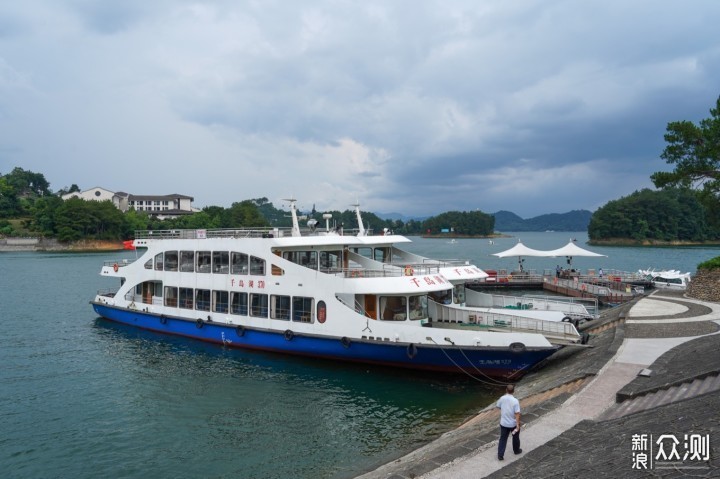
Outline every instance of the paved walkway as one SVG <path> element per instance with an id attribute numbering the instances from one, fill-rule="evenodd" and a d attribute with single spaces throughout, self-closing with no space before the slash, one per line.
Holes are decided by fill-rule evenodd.
<path id="1" fill-rule="evenodd" d="M 720 321 L 720 305 L 684 298 L 679 293 L 657 292 L 637 302 L 626 314 L 627 336 L 622 326 L 618 327 L 622 344 L 613 349 L 608 338 L 600 346 L 611 352 L 611 357 L 594 356 L 604 365 L 576 383 L 583 388 L 573 395 L 560 395 L 557 405 L 541 411 L 521 398 L 525 422 L 521 439 L 523 454 L 515 456 L 509 446 L 503 462 L 497 459 L 497 427 L 487 428 L 490 418 L 496 421 L 491 408 L 480 413 L 474 421 L 484 422 L 486 429 L 478 432 L 477 444 L 471 449 L 468 439 L 462 445 L 467 449 L 463 453 L 458 447 L 444 455 L 436 451 L 451 444 L 450 435 L 426 446 L 420 454 L 410 455 L 395 462 L 409 464 L 404 470 L 381 469 L 361 477 L 444 479 L 517 476 L 534 477 L 575 476 L 566 472 L 574 468 L 579 475 L 582 471 L 603 477 L 613 477 L 594 468 L 584 470 L 582 464 L 606 461 L 614 454 L 615 460 L 607 462 L 606 469 L 622 476 L 628 471 L 631 457 L 630 439 L 622 424 L 623 418 L 600 422 L 604 412 L 615 406 L 619 390 L 633 395 L 637 390 L 656 388 L 664 380 L 680 381 L 695 374 L 720 374 L 720 335 L 709 337 L 699 346 L 691 347 L 699 336 L 717 332 Z M 593 435 L 599 437 L 624 437 L 624 449 L 614 449 L 600 453 L 581 444 L 573 444 L 569 438 Z M 695 409 L 705 410 L 710 418 L 699 425 L 700 430 L 720 433 L 720 417 L 712 407 L 720 405 L 720 393 L 708 396 L 712 399 L 699 404 L 687 413 L 692 414 Z M 643 414 L 651 414 L 645 419 L 648 433 L 660 429 L 651 412 L 631 415 L 634 421 Z M 652 376 L 638 381 L 640 371 L 654 368 L 664 374 Z M 559 367 L 559 377 L 568 376 L 568 369 L 581 363 L 572 363 Z M 697 477 L 707 477 L 708 464 L 704 464 Z M 720 457 L 720 448 L 713 446 L 714 458 Z M 532 378 L 527 378 L 531 384 L 525 386 L 525 379 L 519 386 L 533 388 Z M 673 412 L 668 415 L 665 425 L 672 424 Z M 653 410 L 662 417 L 665 406 Z M 566 464 L 564 459 L 574 455 L 576 459 Z M 670 404 L 672 411 L 678 410 L 677 404 Z M 686 409 L 691 401 L 682 401 Z M 714 467 L 718 467 L 718 459 L 713 459 Z M 690 432 L 680 430 L 666 432 Z"/>

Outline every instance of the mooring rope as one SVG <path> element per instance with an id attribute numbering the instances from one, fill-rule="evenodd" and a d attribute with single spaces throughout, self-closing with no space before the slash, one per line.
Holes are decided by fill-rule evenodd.
<path id="1" fill-rule="evenodd" d="M 467 375 L 471 378 L 481 383 L 491 386 L 505 385 L 509 384 L 494 379 L 485 374 L 475 366 L 473 366 L 479 373 L 491 382 L 485 381 L 480 378 L 476 377 L 472 374 L 463 368 L 445 351 L 443 347 L 432 338 L 428 338 L 436 345 L 437 345 L 446 357 L 462 372 Z M 466 359 L 468 359 L 462 351 L 462 349 L 458 348 Z M 468 362 L 473 363 L 468 360 Z"/>

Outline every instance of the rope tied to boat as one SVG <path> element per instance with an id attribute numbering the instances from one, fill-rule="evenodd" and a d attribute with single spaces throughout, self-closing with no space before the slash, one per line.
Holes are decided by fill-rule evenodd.
<path id="1" fill-rule="evenodd" d="M 462 372 L 474 380 L 487 385 L 495 387 L 499 385 L 505 386 L 510 383 L 501 381 L 493 378 L 484 373 L 472 363 L 461 348 L 457 348 L 457 349 L 478 374 L 487 379 L 487 381 L 475 376 L 462 367 L 446 352 L 444 348 L 431 337 L 426 337 L 426 339 L 438 346 L 443 353 L 453 364 L 456 367 Z M 521 369 L 512 374 L 511 377 L 521 371 L 526 368 L 521 368 Z"/>

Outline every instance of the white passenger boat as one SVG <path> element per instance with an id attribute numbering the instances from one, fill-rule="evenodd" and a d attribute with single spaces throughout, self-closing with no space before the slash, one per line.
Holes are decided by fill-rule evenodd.
<path id="1" fill-rule="evenodd" d="M 146 329 L 235 347 L 433 371 L 458 372 L 513 381 L 560 348 L 563 341 L 550 342 L 546 336 L 563 338 L 565 342 L 580 342 L 581 338 L 572 324 L 511 317 L 502 318 L 482 317 L 478 312 L 454 303 L 452 297 L 462 293 L 463 283 L 486 276 L 482 270 L 466 262 L 445 262 L 417 256 L 397 247 L 411 240 L 399 235 L 367 235 L 356 204 L 359 229 L 355 236 L 328 226 L 318 229 L 315 221 L 301 231 L 293 199 L 291 206 L 293 228 L 149 231 L 136 233 L 133 246 L 148 249 L 136 262 L 105 262 L 100 275 L 119 279 L 118 290 L 99 292 L 91 303 L 98 314 L 106 319 Z M 438 300 L 450 297 L 447 306 Z"/>
<path id="2" fill-rule="evenodd" d="M 662 289 L 686 290 L 691 280 L 691 272 L 682 273 L 677 270 L 664 270 L 660 271 L 650 270 L 640 270 L 639 273 L 652 283 L 654 287 Z"/>

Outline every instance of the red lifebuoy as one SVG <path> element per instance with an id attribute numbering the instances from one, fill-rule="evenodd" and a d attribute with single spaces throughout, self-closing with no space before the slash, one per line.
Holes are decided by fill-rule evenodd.
<path id="1" fill-rule="evenodd" d="M 118 272 L 119 268 L 118 262 L 117 264 L 116 262 L 113 266 L 113 268 L 114 272 Z"/>
<path id="2" fill-rule="evenodd" d="M 405 276 L 413 276 L 414 272 L 413 268 L 411 266 L 407 265 L 406 267 L 405 265 L 404 272 Z"/>

